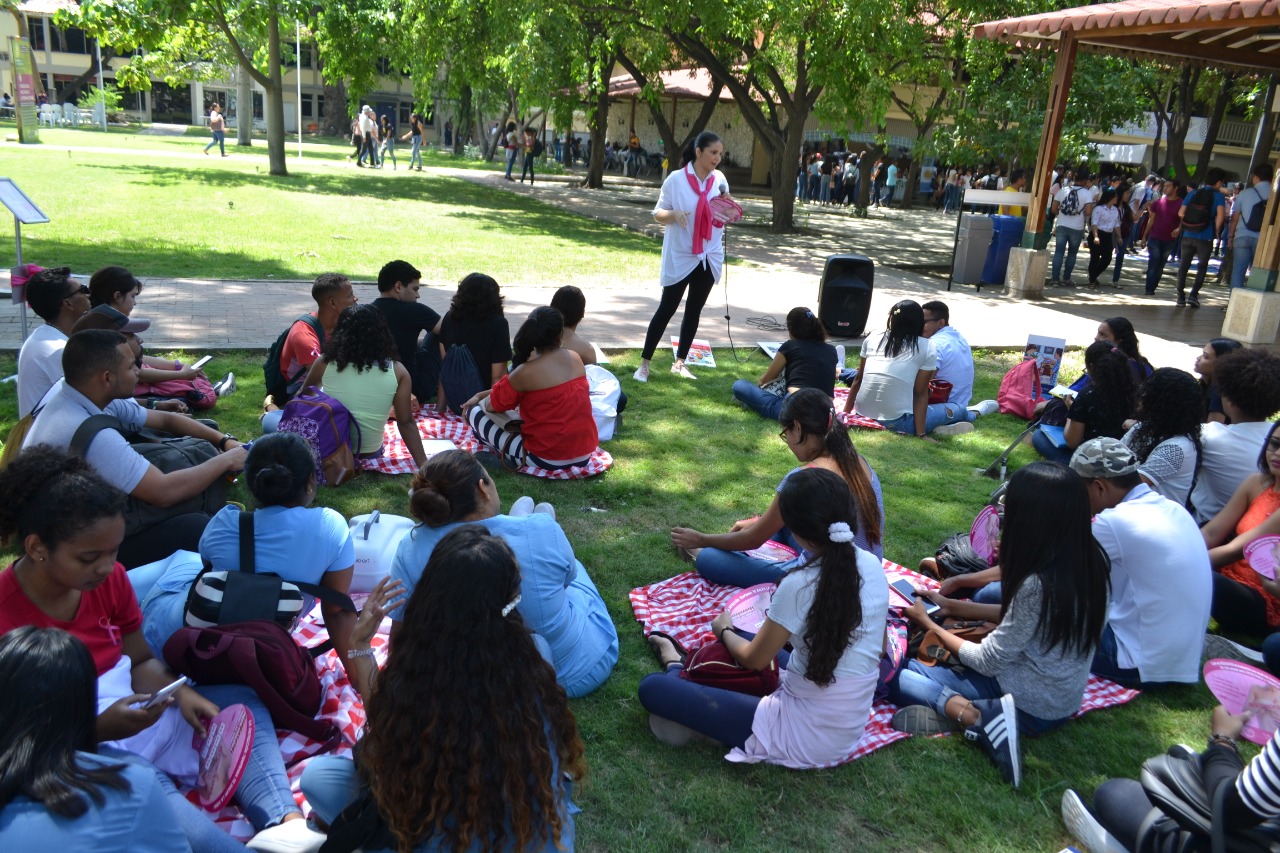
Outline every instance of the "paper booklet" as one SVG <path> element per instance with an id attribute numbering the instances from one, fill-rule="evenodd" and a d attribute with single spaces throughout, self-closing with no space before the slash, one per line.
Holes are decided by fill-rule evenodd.
<path id="1" fill-rule="evenodd" d="M 686 367 L 704 367 L 715 368 L 716 366 L 711 346 L 707 340 L 701 339 L 694 339 L 685 360 Z M 674 357 L 679 345 L 678 337 L 671 337 L 670 341 Z"/>
<path id="2" fill-rule="evenodd" d="M 1028 337 L 1023 359 L 1035 358 L 1038 364 L 1042 387 L 1045 393 L 1049 393 L 1052 388 L 1057 384 L 1059 370 L 1066 345 L 1066 340 L 1062 339 L 1032 335 Z"/>

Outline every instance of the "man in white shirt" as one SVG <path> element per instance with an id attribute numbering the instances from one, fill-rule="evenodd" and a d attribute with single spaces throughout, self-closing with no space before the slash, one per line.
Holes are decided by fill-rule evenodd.
<path id="1" fill-rule="evenodd" d="M 363 144 L 356 165 L 363 168 L 367 155 L 370 167 L 378 167 L 379 163 L 377 157 L 378 131 L 373 109 L 368 105 L 363 105 L 358 120 L 360 129 L 363 139 Z"/>
<path id="2" fill-rule="evenodd" d="M 1258 206 L 1265 210 L 1271 191 L 1271 183 L 1274 178 L 1274 169 L 1269 163 L 1259 163 L 1251 175 L 1249 188 L 1238 194 L 1235 200 L 1230 221 L 1228 246 L 1232 254 L 1231 288 L 1244 287 L 1248 270 L 1252 265 L 1260 231 L 1247 227 Z"/>
<path id="3" fill-rule="evenodd" d="M 1266 350 L 1240 349 L 1228 353 L 1215 362 L 1214 376 L 1228 423 L 1207 422 L 1201 429 L 1201 467 L 1190 499 L 1196 518 L 1202 524 L 1207 523 L 1223 508 L 1243 481 L 1259 470 L 1259 458 L 1270 427 L 1267 420 L 1280 409 L 1280 358 Z"/>
<path id="4" fill-rule="evenodd" d="M 1197 683 L 1200 676 L 1201 640 L 1208 624 L 1212 599 L 1212 568 L 1199 528 L 1184 508 L 1160 495 L 1140 480 L 1136 455 L 1118 439 L 1103 437 L 1084 442 L 1072 457 L 1070 467 L 1085 480 L 1094 517 L 1093 535 L 1111 560 L 1111 596 L 1107 624 L 1092 663 L 1091 672 L 1132 688 L 1149 689 L 1173 683 Z"/>
<path id="5" fill-rule="evenodd" d="M 221 452 L 198 465 L 164 473 L 137 452 L 116 429 L 105 429 L 95 435 L 83 455 L 103 479 L 137 501 L 163 508 L 174 507 L 197 496 L 229 473 L 243 470 L 246 453 L 232 435 L 222 434 L 196 420 L 174 413 L 143 409 L 131 398 L 137 381 L 137 353 L 124 335 L 113 330 L 91 329 L 73 334 L 62 351 L 65 377 L 48 396 L 22 444 L 25 449 L 42 443 L 68 451 L 78 428 L 89 417 L 108 413 L 127 427 L 146 427 L 164 432 L 207 440 Z M 160 559 L 180 549 L 198 551 L 199 538 L 210 516 L 203 513 L 181 513 L 137 532 L 127 534 L 120 548 L 118 560 L 130 568 Z"/>
<path id="6" fill-rule="evenodd" d="M 75 323 L 90 307 L 89 287 L 72 280 L 68 267 L 40 270 L 26 281 L 26 299 L 32 310 L 46 322 L 35 328 L 21 347 L 18 358 L 18 416 L 23 418 L 38 405 L 41 399 L 62 376 L 61 354 Z"/>
<path id="7" fill-rule="evenodd" d="M 1055 234 L 1056 242 L 1052 265 L 1051 286 L 1075 286 L 1071 279 L 1078 252 L 1095 198 L 1095 193 L 1091 190 L 1088 171 L 1081 167 L 1077 172 L 1073 182 L 1059 191 L 1054 197 L 1052 204 L 1052 215 L 1056 217 Z"/>

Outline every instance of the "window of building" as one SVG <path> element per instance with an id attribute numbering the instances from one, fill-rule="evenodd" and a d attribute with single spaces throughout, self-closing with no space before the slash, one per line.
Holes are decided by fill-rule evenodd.
<path id="1" fill-rule="evenodd" d="M 313 108 L 313 96 L 310 94 L 303 94 L 301 97 L 301 114 L 303 118 L 310 118 L 314 117 Z"/>
<path id="2" fill-rule="evenodd" d="M 391 72 L 391 62 L 388 58 L 380 57 L 376 61 L 376 66 L 377 72 L 381 75 L 389 75 Z"/>

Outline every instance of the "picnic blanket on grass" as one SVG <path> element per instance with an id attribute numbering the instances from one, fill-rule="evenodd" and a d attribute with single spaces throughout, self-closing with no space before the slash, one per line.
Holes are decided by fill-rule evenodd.
<path id="1" fill-rule="evenodd" d="M 415 419 L 421 439 L 446 439 L 453 442 L 460 450 L 474 454 L 483 448 L 465 419 L 447 410 L 441 415 L 433 404 L 426 404 L 416 413 Z M 379 457 L 360 460 L 361 469 L 391 475 L 416 473 L 417 467 L 401 436 L 394 418 L 389 418 L 384 427 L 383 452 Z M 597 446 L 586 465 L 563 469 L 551 470 L 532 465 L 521 466 L 516 472 L 546 479 L 562 480 L 587 478 L 604 472 L 613 465 L 613 457 L 606 451 Z"/>
<path id="2" fill-rule="evenodd" d="M 687 572 L 671 578 L 632 590 L 629 595 L 635 617 L 646 636 L 655 629 L 668 634 L 686 648 L 691 649 L 715 640 L 710 628 L 713 618 L 724 610 L 725 602 L 739 590 L 735 587 L 718 585 L 705 580 L 695 572 Z M 910 735 L 892 730 L 890 723 L 897 706 L 885 701 L 875 701 L 865 732 L 853 752 L 837 764 L 846 763 Z M 1137 696 L 1139 691 L 1127 689 L 1113 682 L 1091 675 L 1081 708 L 1075 716 L 1091 711 L 1127 703 Z M 882 563 L 889 583 L 906 578 L 918 588 L 937 588 L 938 582 L 885 559 Z M 895 634 L 906 631 L 905 622 L 895 609 L 891 607 L 888 626 Z"/>
<path id="3" fill-rule="evenodd" d="M 349 756 L 353 746 L 366 722 L 366 715 L 361 699 L 346 675 L 336 653 L 332 650 L 315 660 L 324 693 L 323 703 L 317 718 L 333 722 L 341 731 L 341 743 L 327 754 Z M 277 730 L 282 755 L 287 769 L 294 798 L 305 816 L 311 812 L 299 789 L 299 781 L 308 759 L 321 753 L 324 743 L 291 731 Z M 210 816 L 215 823 L 234 838 L 242 842 L 249 840 L 255 834 L 252 825 L 242 816 L 238 808 L 232 803 Z M 326 641 L 328 636 L 318 605 L 302 621 L 294 636 L 303 646 L 312 647 Z M 386 618 L 372 642 L 378 666 L 385 664 L 387 650 L 386 646 L 391 620 Z M 189 800 L 198 806 L 195 791 L 183 789 Z M 358 610 L 367 595 L 354 595 Z"/>
<path id="4" fill-rule="evenodd" d="M 884 426 L 874 419 L 853 412 L 845 413 L 843 409 L 849 394 L 849 389 L 844 387 L 836 387 L 834 395 L 834 407 L 838 417 L 847 427 L 880 430 L 885 430 Z"/>

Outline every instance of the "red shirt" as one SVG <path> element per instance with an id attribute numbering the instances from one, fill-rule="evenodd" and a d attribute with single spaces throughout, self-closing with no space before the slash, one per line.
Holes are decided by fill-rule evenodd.
<path id="1" fill-rule="evenodd" d="M 321 355 L 318 335 L 309 323 L 298 319 L 291 327 L 281 351 L 280 364 L 281 373 L 288 380 L 300 371 L 310 367 Z M 310 315 L 316 317 L 314 312 Z"/>
<path id="2" fill-rule="evenodd" d="M 518 393 L 510 384 L 508 376 L 504 376 L 493 387 L 489 403 L 494 411 L 506 411 L 519 407 L 523 423 L 522 434 L 526 450 L 544 460 L 555 461 L 576 460 L 590 455 L 598 445 L 598 434 L 592 412 L 588 379 L 584 375 L 550 388 Z"/>
<path id="3" fill-rule="evenodd" d="M 1175 197 L 1171 199 L 1163 196 L 1150 204 L 1149 209 L 1154 219 L 1148 237 L 1152 239 L 1163 241 L 1173 241 L 1172 230 L 1180 224 L 1178 212 L 1183 202 Z"/>
<path id="4" fill-rule="evenodd" d="M 92 655 L 99 675 L 111 670 L 123 656 L 123 637 L 140 629 L 143 620 L 133 587 L 123 566 L 116 562 L 112 574 L 95 589 L 83 593 L 76 616 L 72 621 L 66 622 L 52 618 L 37 607 L 22 590 L 12 566 L 0 574 L 0 635 L 26 625 L 57 628 L 67 631 L 83 641 Z"/>

